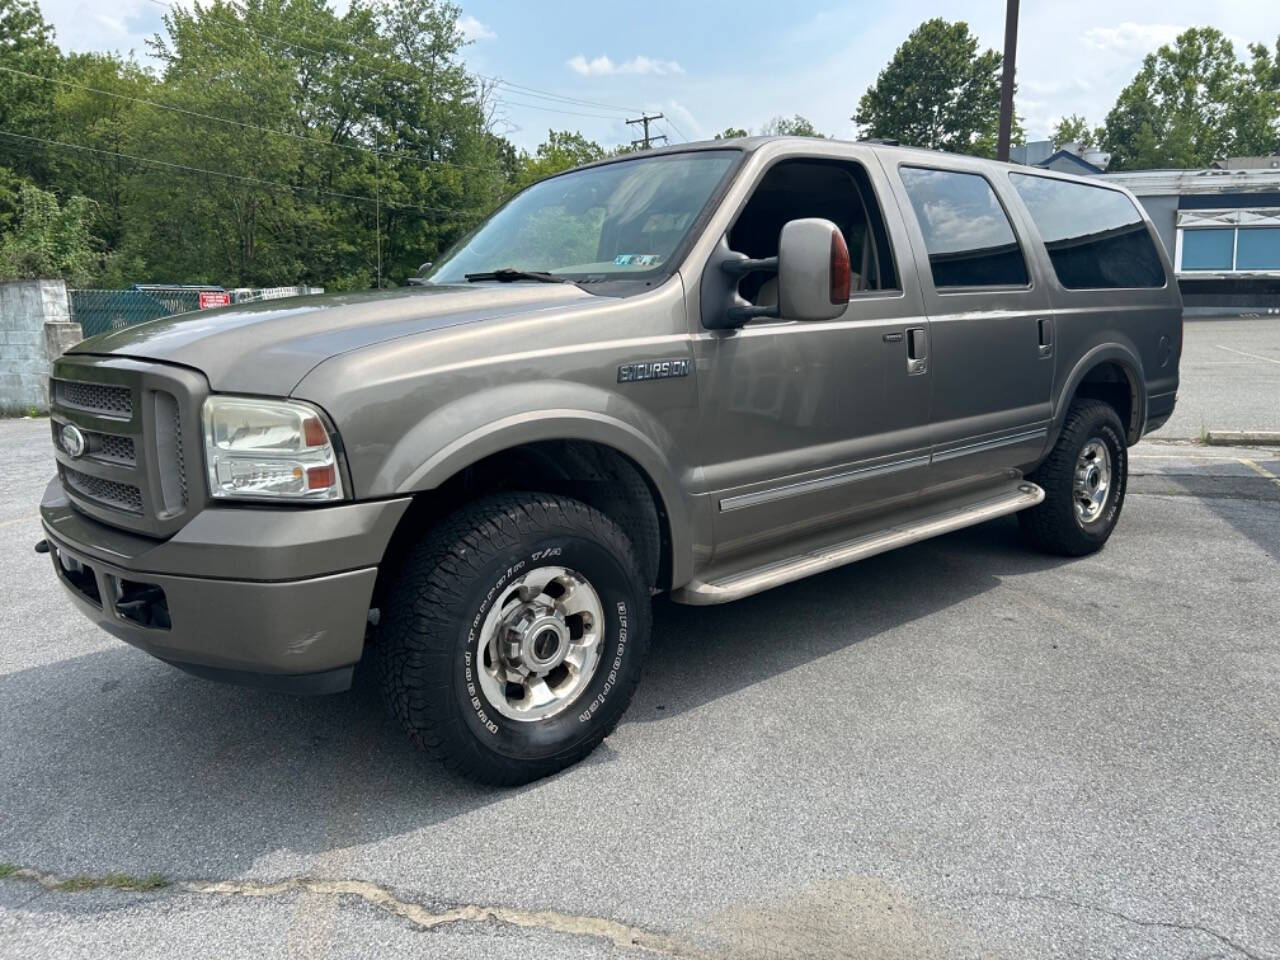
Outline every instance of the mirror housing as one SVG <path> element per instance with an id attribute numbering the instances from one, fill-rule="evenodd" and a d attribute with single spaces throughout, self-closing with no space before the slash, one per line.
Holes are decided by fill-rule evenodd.
<path id="1" fill-rule="evenodd" d="M 842 233 L 834 223 L 822 218 L 804 218 L 790 221 L 784 225 L 780 234 L 778 264 L 778 314 L 782 319 L 801 321 L 821 321 L 835 319 L 844 313 L 851 294 L 851 270 L 850 255 Z"/>

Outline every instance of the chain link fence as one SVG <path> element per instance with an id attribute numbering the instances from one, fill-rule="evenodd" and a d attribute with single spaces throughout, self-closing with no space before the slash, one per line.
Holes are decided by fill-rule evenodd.
<path id="1" fill-rule="evenodd" d="M 202 309 L 222 303 L 246 303 L 323 292 L 323 288 L 303 286 L 226 290 L 220 287 L 140 286 L 130 289 L 109 290 L 95 289 L 74 289 L 68 291 L 72 319 L 79 322 L 85 338 L 175 314 Z"/>

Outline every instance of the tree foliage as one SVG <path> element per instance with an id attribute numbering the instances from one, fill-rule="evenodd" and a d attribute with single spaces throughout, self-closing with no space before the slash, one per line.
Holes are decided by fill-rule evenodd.
<path id="1" fill-rule="evenodd" d="M 993 50 L 980 51 L 978 41 L 966 23 L 934 18 L 923 23 L 911 33 L 860 100 L 854 119 L 867 137 L 898 139 L 902 144 L 975 155 L 993 154 L 999 124 L 1001 55 Z M 1022 140 L 1021 128 L 1015 123 L 1014 142 Z"/>
<path id="2" fill-rule="evenodd" d="M 85 283 L 97 274 L 101 262 L 100 241 L 92 234 L 93 202 L 84 196 L 73 196 L 61 205 L 53 194 L 29 184 L 22 187 L 20 212 L 15 228 L 0 239 L 0 281 L 46 278 L 64 278 L 70 283 Z"/>
<path id="3" fill-rule="evenodd" d="M 1139 72 L 1122 91 L 1106 119 L 1103 146 L 1111 152 L 1113 169 L 1137 169 L 1159 167 L 1201 167 L 1227 156 L 1271 153 L 1278 149 L 1278 93 L 1280 86 L 1276 73 L 1276 60 L 1264 46 L 1251 46 L 1251 63 L 1246 65 L 1237 58 L 1232 42 L 1219 30 L 1209 27 L 1194 27 L 1182 33 L 1172 42 L 1147 55 Z"/>
<path id="4" fill-rule="evenodd" d="M 808 119 L 797 114 L 789 118 L 784 116 L 776 116 L 766 123 L 760 130 L 760 134 L 764 136 L 789 136 L 825 138 Z"/>
<path id="5" fill-rule="evenodd" d="M 1051 131 L 1050 137 L 1055 149 L 1060 149 L 1068 143 L 1078 143 L 1085 147 L 1095 147 L 1100 141 L 1103 134 L 1101 129 L 1090 127 L 1086 119 L 1082 115 L 1072 114 L 1061 118 Z"/>

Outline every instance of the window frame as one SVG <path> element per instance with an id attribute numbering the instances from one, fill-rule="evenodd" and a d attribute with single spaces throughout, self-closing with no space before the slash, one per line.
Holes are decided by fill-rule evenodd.
<path id="1" fill-rule="evenodd" d="M 883 233 L 889 259 L 897 283 L 896 287 L 851 291 L 849 300 L 851 304 L 859 301 L 902 299 L 906 294 L 900 252 L 895 249 L 890 220 L 884 203 L 876 188 L 875 178 L 868 162 L 855 156 L 792 153 L 773 158 L 762 168 L 732 216 L 723 234 L 726 242 L 747 210 L 760 188 L 779 165 L 801 163 L 815 163 L 846 168 L 842 170 L 849 178 L 867 218 L 871 238 L 879 245 L 871 220 L 871 209 L 860 185 L 847 168 L 852 165 L 859 167 L 871 192 Z M 765 323 L 791 323 L 790 321 L 756 321 L 755 326 Z M 883 253 L 877 249 L 877 260 L 883 264 Z M 891 186 L 886 184 L 890 197 L 892 192 Z"/>
<path id="2" fill-rule="evenodd" d="M 907 160 L 896 163 L 895 172 L 907 203 L 902 212 L 904 218 L 911 216 L 919 236 L 925 261 L 918 265 L 918 276 L 923 277 L 927 276 L 934 293 L 940 297 L 987 293 L 1019 293 L 1033 291 L 1036 287 L 1036 274 L 1014 217 L 1005 199 L 997 188 L 994 181 L 983 171 Z M 965 176 L 973 176 L 982 179 L 995 198 L 1012 232 L 1028 278 L 1026 284 L 989 284 L 965 286 L 939 286 L 934 279 L 927 238 L 914 204 L 907 181 L 902 175 L 903 169 L 914 169 Z"/>
<path id="3" fill-rule="evenodd" d="M 1113 185 L 1102 183 L 1082 182 L 1076 179 L 1018 170 L 1009 170 L 1006 174 L 1009 179 L 1011 189 L 1026 212 L 1028 221 L 1045 256 L 1045 261 L 1056 285 L 1065 293 L 1116 292 L 1150 291 L 1167 289 L 1170 283 L 1169 271 L 1161 254 L 1163 243 L 1154 233 L 1150 218 L 1135 197 Z M 1149 240 L 1152 244 L 1163 274 L 1163 282 L 1158 285 L 1130 286 L 1106 286 L 1068 287 L 1060 279 L 1046 240 L 1040 231 L 1030 208 L 1025 199 L 1021 196 L 1013 179 L 1016 176 L 1067 183 L 1088 188 L 1108 191 L 1119 195 L 1129 201 L 1143 226 Z M 1179 257 L 1181 235 L 1179 229 Z"/>
<path id="4" fill-rule="evenodd" d="M 1177 225 L 1175 241 L 1175 272 L 1180 277 L 1185 275 L 1189 279 L 1201 279 L 1219 276 L 1280 276 L 1280 261 L 1273 267 L 1243 268 L 1238 267 L 1239 251 L 1239 239 L 1241 231 L 1258 230 L 1280 230 L 1280 223 L 1243 223 L 1233 223 Z M 1189 268 L 1184 266 L 1184 234 L 1199 231 L 1230 231 L 1232 236 L 1230 267 Z"/>

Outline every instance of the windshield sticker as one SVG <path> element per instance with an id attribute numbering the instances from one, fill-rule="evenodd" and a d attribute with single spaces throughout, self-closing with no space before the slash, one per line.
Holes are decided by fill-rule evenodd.
<path id="1" fill-rule="evenodd" d="M 615 257 L 613 264 L 617 266 L 650 267 L 659 265 L 663 258 L 661 255 L 653 254 L 637 255 L 639 254 L 623 254 Z"/>

